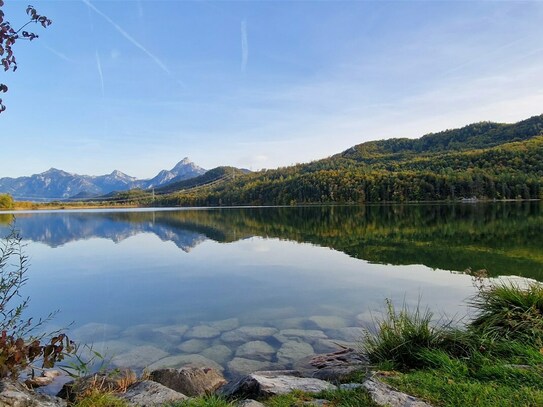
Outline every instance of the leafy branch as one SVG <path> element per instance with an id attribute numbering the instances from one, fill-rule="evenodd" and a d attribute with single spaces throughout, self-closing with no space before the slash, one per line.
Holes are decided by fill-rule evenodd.
<path id="1" fill-rule="evenodd" d="M 30 19 L 18 29 L 13 28 L 9 21 L 4 20 L 5 15 L 2 9 L 4 5 L 4 1 L 0 0 L 0 65 L 7 71 L 12 70 L 14 73 L 17 69 L 17 62 L 12 49 L 17 40 L 27 40 L 31 41 L 39 37 L 37 34 L 22 29 L 31 24 L 39 24 L 45 29 L 53 22 L 44 15 L 40 15 L 33 6 L 29 5 L 26 9 L 26 13 Z M 0 93 L 7 93 L 8 87 L 4 84 L 0 82 Z M 2 102 L 0 97 L 0 113 L 6 110 L 6 106 Z"/>

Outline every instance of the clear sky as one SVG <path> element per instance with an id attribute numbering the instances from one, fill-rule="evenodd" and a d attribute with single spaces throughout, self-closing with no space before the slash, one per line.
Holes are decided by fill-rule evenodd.
<path id="1" fill-rule="evenodd" d="M 0 81 L 8 85 L 10 91 L 2 96 L 8 109 L 0 115 L 1 160 L 0 177 L 30 175 L 53 167 L 80 174 L 101 175 L 117 169 L 139 178 L 149 178 L 187 156 L 204 169 L 226 164 L 259 170 L 327 157 L 364 141 L 394 137 L 418 137 L 426 133 L 484 120 L 514 122 L 543 112 L 543 2 L 492 1 L 355 1 L 260 1 L 226 2 L 227 1 L 31 1 L 39 12 L 54 20 L 47 30 L 34 27 L 40 38 L 30 43 L 19 41 L 14 47 L 20 69 L 0 74 Z M 15 25 L 25 22 L 26 1 L 5 1 L 5 18 Z"/>

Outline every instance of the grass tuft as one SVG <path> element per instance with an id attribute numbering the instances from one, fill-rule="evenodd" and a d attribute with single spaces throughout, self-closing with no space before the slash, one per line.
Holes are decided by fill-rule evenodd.
<path id="1" fill-rule="evenodd" d="M 129 407 L 127 402 L 115 396 L 111 393 L 102 391 L 98 389 L 94 389 L 85 396 L 78 400 L 72 407 Z"/>
<path id="2" fill-rule="evenodd" d="M 445 327 L 436 327 L 431 324 L 433 316 L 429 309 L 421 310 L 418 305 L 413 311 L 405 306 L 398 312 L 394 307 L 391 301 L 387 299 L 387 313 L 382 320 L 376 321 L 377 329 L 375 335 L 366 330 L 363 348 L 371 362 L 379 364 L 386 362 L 392 369 L 407 369 L 424 367 L 426 359 L 420 355 L 422 351 L 439 348 L 444 340 Z"/>
<path id="3" fill-rule="evenodd" d="M 470 329 L 476 332 L 481 337 L 491 342 L 495 342 L 512 339 L 516 341 L 534 345 L 539 347 L 543 346 L 543 285 L 535 282 L 530 284 L 526 287 L 521 287 L 517 284 L 508 282 L 481 288 L 478 293 L 469 303 L 478 313 L 477 317 L 471 322 Z"/>

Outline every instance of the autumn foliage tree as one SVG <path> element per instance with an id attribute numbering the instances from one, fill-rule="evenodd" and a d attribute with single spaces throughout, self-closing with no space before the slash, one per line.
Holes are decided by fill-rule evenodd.
<path id="1" fill-rule="evenodd" d="M 0 56 L 1 58 L 0 63 L 5 71 L 16 71 L 17 67 L 17 62 L 12 47 L 19 40 L 26 40 L 31 41 L 39 37 L 35 33 L 24 30 L 29 24 L 40 24 L 43 28 L 47 28 L 53 22 L 45 16 L 39 14 L 34 7 L 30 5 L 26 8 L 26 12 L 29 18 L 27 22 L 17 29 L 14 28 L 9 21 L 5 20 L 5 16 L 3 11 L 4 1 L 0 0 Z M 6 93 L 8 88 L 5 84 L 0 83 L 0 93 Z M 6 109 L 0 97 L 0 114 Z"/>

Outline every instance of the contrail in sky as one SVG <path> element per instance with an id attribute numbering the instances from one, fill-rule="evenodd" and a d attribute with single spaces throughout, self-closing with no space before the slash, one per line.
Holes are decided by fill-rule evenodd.
<path id="1" fill-rule="evenodd" d="M 247 31 L 247 25 L 246 20 L 242 20 L 241 25 L 241 49 L 242 53 L 241 70 L 243 72 L 247 71 L 246 70 L 249 54 L 248 44 Z"/>
<path id="2" fill-rule="evenodd" d="M 67 62 L 74 63 L 75 61 L 64 54 L 47 45 L 43 44 L 44 48 L 48 50 L 55 55 Z"/>
<path id="3" fill-rule="evenodd" d="M 157 57 L 149 51 L 141 44 L 129 34 L 109 17 L 101 11 L 94 6 L 89 0 L 82 0 L 84 4 L 85 4 L 94 11 L 101 16 L 107 21 L 126 39 L 131 43 L 142 51 L 148 56 L 166 73 L 170 76 L 173 77 L 172 73 L 166 65 Z"/>
<path id="4" fill-rule="evenodd" d="M 103 96 L 105 96 L 104 83 L 103 73 L 101 65 L 100 57 L 99 56 L 98 51 L 96 51 L 95 56 L 96 56 L 96 60 L 97 68 L 100 80 L 102 95 Z"/>

